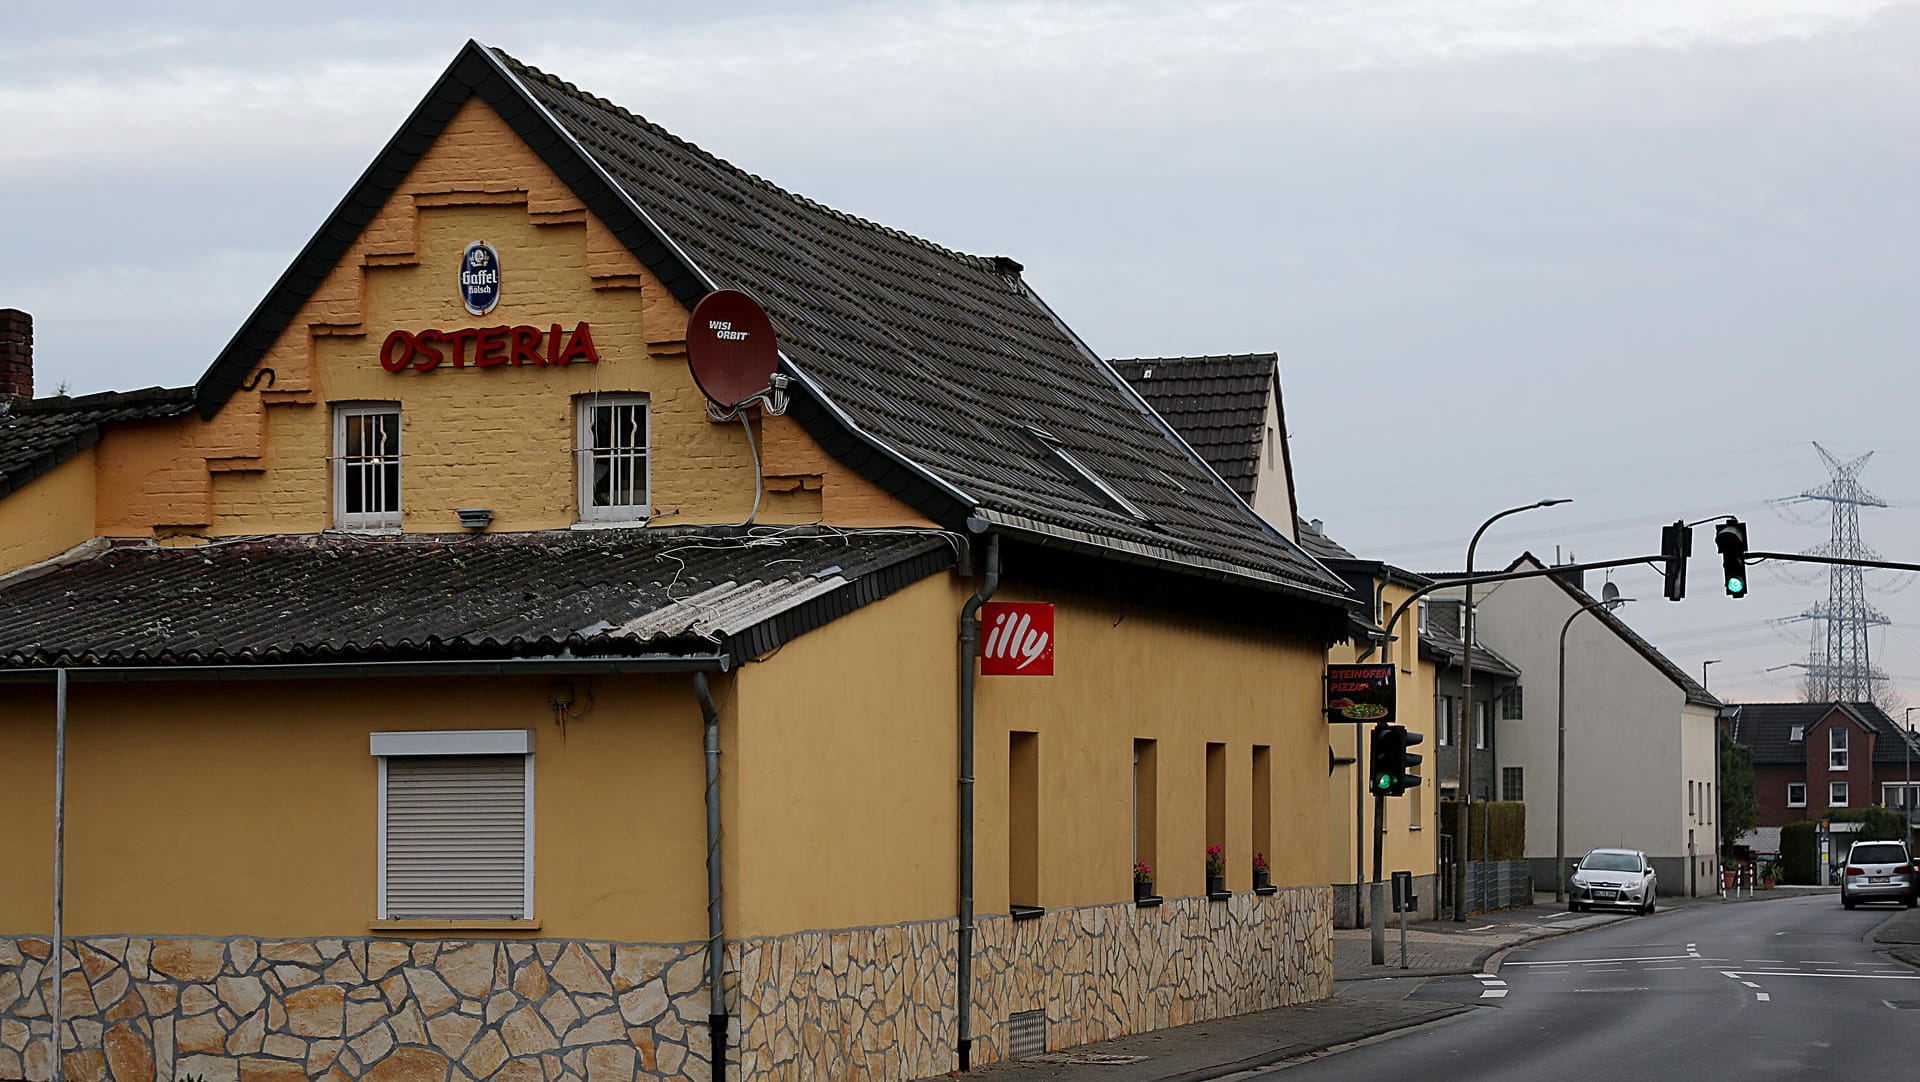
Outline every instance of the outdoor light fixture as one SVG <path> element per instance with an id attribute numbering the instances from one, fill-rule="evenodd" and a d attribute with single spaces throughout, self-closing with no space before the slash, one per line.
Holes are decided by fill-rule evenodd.
<path id="1" fill-rule="evenodd" d="M 466 508 L 455 510 L 462 527 L 472 530 L 483 530 L 492 522 L 493 512 L 491 508 Z"/>

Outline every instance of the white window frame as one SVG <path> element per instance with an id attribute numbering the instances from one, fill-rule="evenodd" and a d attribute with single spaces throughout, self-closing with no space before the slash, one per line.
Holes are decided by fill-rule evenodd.
<path id="1" fill-rule="evenodd" d="M 1920 782 L 1910 786 L 1903 782 L 1892 782 L 1882 784 L 1882 807 L 1912 811 L 1914 794 L 1920 791 Z"/>
<path id="2" fill-rule="evenodd" d="M 1829 782 L 1829 790 L 1828 807 L 1844 808 L 1849 806 L 1848 801 L 1848 782 Z"/>
<path id="3" fill-rule="evenodd" d="M 624 393 L 584 395 L 575 399 L 576 429 L 575 447 L 578 519 L 582 523 L 645 523 L 651 516 L 653 446 L 652 427 L 654 416 L 649 396 L 644 394 Z M 645 447 L 641 454 L 644 464 L 642 481 L 647 501 L 637 505 L 622 504 L 602 507 L 593 504 L 593 474 L 594 452 L 592 433 L 592 412 L 597 407 L 623 407 L 640 407 L 645 414 L 644 433 Z"/>
<path id="4" fill-rule="evenodd" d="M 1455 705 L 1458 697 L 1441 695 L 1437 721 L 1437 732 L 1436 747 L 1453 747 Z"/>
<path id="5" fill-rule="evenodd" d="M 1829 730 L 1829 770 L 1848 770 L 1848 732 L 1846 728 L 1837 725 Z"/>
<path id="6" fill-rule="evenodd" d="M 1484 750 L 1489 747 L 1491 734 L 1491 703 L 1484 701 L 1476 701 L 1474 705 L 1474 746 L 1476 750 Z"/>
<path id="7" fill-rule="evenodd" d="M 525 855 L 522 909 L 518 920 L 534 920 L 535 830 L 535 768 L 532 731 L 524 729 L 496 730 L 462 730 L 375 732 L 370 734 L 370 751 L 378 761 L 378 803 L 376 889 L 377 920 L 390 920 L 387 885 L 388 767 L 390 757 L 466 756 L 524 756 L 525 814 L 524 825 Z"/>
<path id="8" fill-rule="evenodd" d="M 1797 808 L 1803 808 L 1807 806 L 1806 782 L 1788 782 L 1786 803 L 1788 807 Z M 1799 791 L 1799 800 L 1794 800 L 1794 792 L 1797 787 Z"/>
<path id="9" fill-rule="evenodd" d="M 333 407 L 333 450 L 331 458 L 333 481 L 334 523 L 337 529 L 354 531 L 397 531 L 402 525 L 404 506 L 404 420 L 400 404 L 392 402 L 337 403 Z M 395 508 L 390 511 L 347 513 L 347 431 L 350 418 L 391 414 L 395 418 L 396 452 L 396 475 Z"/>

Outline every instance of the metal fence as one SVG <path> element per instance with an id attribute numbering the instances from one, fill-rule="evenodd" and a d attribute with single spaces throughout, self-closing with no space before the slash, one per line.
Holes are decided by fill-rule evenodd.
<path id="1" fill-rule="evenodd" d="M 1467 912 L 1483 912 L 1533 904 L 1533 889 L 1531 876 L 1526 860 L 1487 862 L 1475 861 L 1467 863 Z"/>

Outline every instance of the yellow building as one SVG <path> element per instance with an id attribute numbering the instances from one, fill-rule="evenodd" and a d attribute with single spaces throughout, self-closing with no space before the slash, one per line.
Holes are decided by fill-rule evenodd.
<path id="1" fill-rule="evenodd" d="M 1004 1057 L 1331 995 L 1322 665 L 1352 610 L 1341 583 L 1245 503 L 1031 292 L 1013 260 L 963 255 L 791 195 L 573 86 L 470 43 L 193 388 L 33 400 L 27 319 L 0 317 L 0 663 L 0 814 L 12 841 L 0 885 L 0 1077 L 48 1077 L 56 996 L 66 1078 L 257 1079 L 919 1078 Z M 746 292 L 772 317 L 781 378 L 753 403 L 711 404 L 689 369 L 732 324 L 689 320 L 693 306 L 724 288 Z"/>

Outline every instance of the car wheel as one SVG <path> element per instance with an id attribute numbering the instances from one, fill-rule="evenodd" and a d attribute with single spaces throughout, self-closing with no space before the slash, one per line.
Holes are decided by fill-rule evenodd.
<path id="1" fill-rule="evenodd" d="M 1582 909 L 1581 904 L 1575 901 L 1569 900 L 1568 905 L 1569 912 L 1579 913 Z"/>
<path id="2" fill-rule="evenodd" d="M 1649 894 L 1640 911 L 1644 915 L 1650 915 L 1655 912 L 1656 904 L 1654 896 Z"/>
<path id="3" fill-rule="evenodd" d="M 1857 902 L 1853 899 L 1849 897 L 1843 892 L 1841 898 L 1843 909 L 1851 910 L 1856 908 Z"/>

